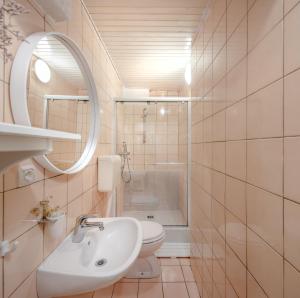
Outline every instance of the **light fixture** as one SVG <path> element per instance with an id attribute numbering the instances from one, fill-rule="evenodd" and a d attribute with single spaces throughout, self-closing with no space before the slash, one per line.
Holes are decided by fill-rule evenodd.
<path id="1" fill-rule="evenodd" d="M 192 80 L 191 75 L 191 65 L 189 62 L 186 66 L 185 75 L 185 80 L 188 85 L 192 84 L 191 83 L 191 78 Z"/>
<path id="2" fill-rule="evenodd" d="M 163 117 L 164 116 L 166 112 L 164 108 L 162 108 L 160 109 L 160 113 Z"/>
<path id="3" fill-rule="evenodd" d="M 44 83 L 48 83 L 50 81 L 51 77 L 51 71 L 49 67 L 46 62 L 40 59 L 37 59 L 34 65 L 34 67 L 35 73 L 37 77 L 40 81 Z"/>

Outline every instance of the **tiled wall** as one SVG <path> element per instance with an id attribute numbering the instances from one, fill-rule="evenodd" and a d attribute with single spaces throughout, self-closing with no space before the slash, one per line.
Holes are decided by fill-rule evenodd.
<path id="1" fill-rule="evenodd" d="M 193 267 L 203 297 L 276 297 L 295 298 L 300 296 L 300 185 L 299 181 L 300 165 L 300 46 L 299 38 L 300 18 L 300 1 L 285 0 L 215 0 L 210 6 L 207 17 L 193 45 L 193 73 L 192 94 L 194 101 L 192 107 L 192 203 Z"/>
<path id="2" fill-rule="evenodd" d="M 153 103 L 148 104 L 146 103 L 118 103 L 118 126 L 120 130 L 118 132 L 118 152 L 122 151 L 122 142 L 126 141 L 128 147 L 128 151 L 132 153 L 130 163 L 132 169 L 136 170 L 153 169 L 159 166 L 166 167 L 167 162 L 178 162 L 179 119 L 179 108 L 182 103 Z M 143 119 L 143 109 L 147 110 L 147 116 L 144 123 Z M 163 109 L 164 114 L 160 113 Z M 145 140 L 143 139 L 145 131 Z"/>
<path id="3" fill-rule="evenodd" d="M 96 156 L 102 154 L 111 154 L 113 150 L 113 111 L 114 107 L 112 97 L 118 96 L 121 89 L 121 84 L 100 39 L 98 37 L 82 3 L 78 0 L 71 1 L 73 8 L 71 21 L 53 24 L 44 16 L 43 12 L 33 1 L 19 0 L 29 10 L 29 14 L 13 18 L 12 22 L 25 36 L 38 31 L 59 31 L 64 33 L 74 40 L 82 50 L 89 63 L 94 75 L 101 104 L 101 135 L 95 156 L 88 166 L 80 173 L 68 176 L 64 175 L 56 176 L 46 171 L 32 160 L 27 160 L 6 170 L 0 177 L 0 208 L 1 218 L 0 235 L 1 239 L 16 240 L 20 243 L 15 252 L 0 261 L 0 297 L 25 298 L 37 298 L 35 280 L 37 267 L 72 229 L 74 225 L 75 218 L 80 214 L 87 213 L 92 209 L 101 213 L 106 202 L 104 194 L 99 194 L 96 189 L 97 177 L 97 171 Z M 37 206 L 40 200 L 48 198 L 52 205 L 59 205 L 67 214 L 66 218 L 56 223 L 43 226 L 32 222 L 24 221 L 29 217 L 30 209 Z M 4 64 L 1 58 L 0 73 L 0 89 L 2 93 L 0 97 L 0 121 L 13 122 L 10 105 L 9 91 L 11 62 Z M 30 185 L 20 186 L 18 180 L 18 166 L 25 164 L 33 166 L 36 170 L 36 180 Z M 14 54 L 20 42 L 14 39 L 13 46 L 8 49 Z"/>

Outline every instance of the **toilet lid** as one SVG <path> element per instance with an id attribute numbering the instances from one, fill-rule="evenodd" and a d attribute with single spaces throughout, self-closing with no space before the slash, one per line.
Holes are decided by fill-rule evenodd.
<path id="1" fill-rule="evenodd" d="M 141 223 L 143 231 L 143 243 L 150 243 L 159 240 L 165 236 L 165 233 L 162 225 L 158 223 L 154 222 L 146 221 L 141 221 Z"/>

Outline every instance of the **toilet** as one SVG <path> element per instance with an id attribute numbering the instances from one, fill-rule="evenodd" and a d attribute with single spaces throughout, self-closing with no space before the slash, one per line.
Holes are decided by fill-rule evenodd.
<path id="1" fill-rule="evenodd" d="M 130 269 L 125 278 L 154 278 L 160 276 L 160 266 L 159 262 L 157 258 L 154 254 L 156 250 L 160 248 L 165 238 L 165 232 L 162 225 L 158 223 L 149 221 L 141 221 L 142 228 L 143 232 L 143 242 L 141 250 L 138 258 Z"/>

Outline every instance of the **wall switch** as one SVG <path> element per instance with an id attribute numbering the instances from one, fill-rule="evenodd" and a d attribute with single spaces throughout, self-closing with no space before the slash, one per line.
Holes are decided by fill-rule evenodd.
<path id="1" fill-rule="evenodd" d="M 19 167 L 19 173 L 18 177 L 19 183 L 19 187 L 24 186 L 30 184 L 34 182 L 36 178 L 36 169 L 31 165 L 24 165 Z"/>

